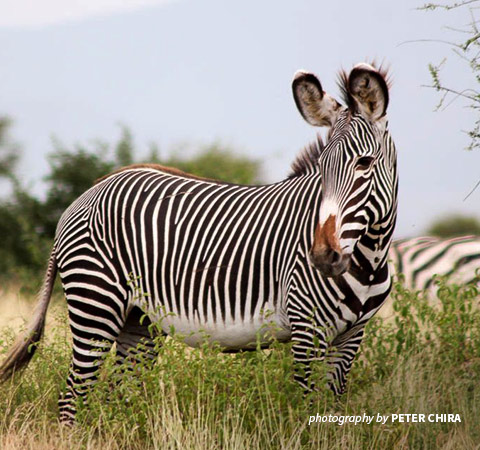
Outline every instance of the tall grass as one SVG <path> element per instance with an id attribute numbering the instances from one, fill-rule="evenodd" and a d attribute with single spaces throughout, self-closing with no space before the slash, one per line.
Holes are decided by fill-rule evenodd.
<path id="1" fill-rule="evenodd" d="M 351 373 L 347 393 L 339 399 L 322 387 L 326 368 L 319 364 L 314 372 L 320 390 L 306 398 L 293 380 L 293 364 L 288 345 L 274 344 L 271 350 L 225 355 L 217 348 L 205 345 L 197 349 L 188 349 L 177 339 L 158 338 L 156 344 L 161 352 L 156 365 L 146 360 L 127 368 L 116 366 L 112 354 L 107 358 L 100 374 L 100 381 L 90 394 L 87 406 L 79 405 L 78 422 L 72 429 L 58 425 L 56 403 L 59 390 L 63 389 L 70 356 L 70 347 L 66 328 L 58 329 L 53 339 L 47 340 L 23 375 L 0 387 L 0 448 L 71 449 L 89 448 L 116 449 L 277 449 L 318 448 L 322 449 L 433 448 L 457 449 L 480 448 L 480 312 L 476 287 L 439 284 L 439 308 L 432 307 L 423 294 L 407 292 L 399 283 L 394 292 L 395 319 L 387 324 L 375 318 L 369 323 L 365 339 Z M 447 413 L 460 414 L 461 423 L 405 423 L 393 422 L 365 424 L 309 423 L 309 416 L 317 415 L 388 415 L 402 413 L 436 414 Z M 1 343 L 4 352 L 11 342 L 13 336 L 5 334 Z"/>

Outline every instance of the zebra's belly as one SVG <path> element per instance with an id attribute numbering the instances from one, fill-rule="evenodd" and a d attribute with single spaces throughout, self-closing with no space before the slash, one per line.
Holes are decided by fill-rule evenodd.
<path id="1" fill-rule="evenodd" d="M 207 341 L 211 343 L 216 343 L 225 350 L 232 350 L 251 349 L 256 347 L 258 340 L 262 344 L 267 344 L 274 339 L 282 342 L 289 341 L 291 336 L 290 327 L 280 315 L 268 315 L 268 319 L 258 318 L 259 319 L 233 320 L 218 323 L 208 322 L 199 322 L 172 316 L 163 318 L 161 322 L 163 330 L 168 334 L 174 333 L 181 336 L 185 343 L 192 347 L 196 347 Z"/>

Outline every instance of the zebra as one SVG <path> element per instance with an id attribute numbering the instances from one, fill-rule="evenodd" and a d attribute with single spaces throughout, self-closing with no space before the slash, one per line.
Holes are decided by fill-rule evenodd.
<path id="1" fill-rule="evenodd" d="M 437 289 L 435 281 L 438 276 L 448 281 L 463 285 L 470 284 L 476 284 L 480 289 L 480 275 L 478 271 L 480 266 L 480 237 L 471 235 L 451 238 L 448 239 L 430 236 L 425 236 L 393 240 L 389 253 L 389 257 L 393 279 L 400 282 L 408 289 L 412 291 L 425 291 L 428 301 L 433 305 L 438 304 Z M 385 320 L 394 318 L 393 299 L 390 295 L 380 310 L 378 316 Z"/>
<path id="2" fill-rule="evenodd" d="M 139 342 L 152 342 L 152 323 L 159 323 L 160 334 L 181 333 L 187 345 L 196 346 L 204 339 L 216 343 L 225 351 L 240 351 L 268 345 L 273 340 L 291 342 L 295 368 L 294 378 L 306 393 L 315 389 L 310 377 L 314 361 L 327 361 L 330 368 L 326 382 L 337 396 L 345 391 L 346 379 L 363 336 L 365 326 L 389 294 L 391 287 L 388 253 L 397 215 L 397 185 L 396 150 L 388 128 L 386 113 L 389 100 L 389 77 L 385 70 L 363 62 L 338 76 L 345 106 L 323 91 L 320 81 L 313 73 L 298 70 L 292 82 L 293 97 L 301 115 L 310 125 L 329 128 L 325 145 L 320 136 L 297 157 L 287 178 L 274 184 L 245 186 L 198 178 L 174 169 L 153 165 L 131 165 L 103 178 L 68 207 L 59 220 L 37 309 L 25 335 L 16 342 L 0 369 L 0 376 L 5 380 L 28 363 L 43 332 L 45 317 L 57 270 L 63 283 L 73 340 L 73 354 L 65 392 L 60 393 L 59 406 L 61 423 L 74 423 L 78 397 L 87 400 L 87 391 L 95 382 L 102 359 L 115 342 L 118 359 L 126 357 Z M 158 355 L 151 344 L 145 351 L 154 360 Z"/>
<path id="3" fill-rule="evenodd" d="M 446 239 L 425 236 L 406 239 L 394 240 L 390 249 L 390 258 L 393 265 L 394 273 L 403 275 L 403 283 L 411 290 L 433 290 L 435 276 L 446 277 L 450 280 L 462 284 L 479 283 L 479 277 L 476 271 L 480 266 L 480 236 L 463 236 Z"/>

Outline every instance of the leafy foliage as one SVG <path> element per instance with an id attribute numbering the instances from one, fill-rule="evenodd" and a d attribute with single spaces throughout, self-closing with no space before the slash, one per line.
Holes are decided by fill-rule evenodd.
<path id="1" fill-rule="evenodd" d="M 261 178 L 259 169 L 260 165 L 259 160 L 254 160 L 246 156 L 236 154 L 233 150 L 224 148 L 217 142 L 207 146 L 203 146 L 197 154 L 189 158 L 180 155 L 181 151 L 178 151 L 163 163 L 168 166 L 176 167 L 186 172 L 195 174 L 202 177 L 220 180 L 233 183 L 242 184 L 256 184 L 261 182 Z"/>
<path id="2" fill-rule="evenodd" d="M 470 217 L 461 215 L 454 215 L 439 219 L 432 223 L 427 232 L 430 235 L 436 236 L 444 238 L 466 235 L 480 235 L 480 221 L 474 217 Z"/>
<path id="3" fill-rule="evenodd" d="M 41 201 L 32 197 L 21 186 L 16 174 L 16 170 L 20 155 L 19 146 L 11 140 L 9 133 L 12 122 L 8 117 L 1 117 L 0 122 L 0 178 L 5 178 L 10 184 L 11 195 L 0 199 L 0 234 L 1 238 L 0 253 L 0 273 L 4 275 L 14 273 L 19 276 L 19 268 L 28 266 L 34 268 L 42 267 L 44 265 L 45 253 L 44 243 L 39 234 L 39 226 L 43 214 Z"/>
<path id="4" fill-rule="evenodd" d="M 9 136 L 9 132 L 12 122 L 8 117 L 0 117 L 0 177 L 10 178 L 13 176 L 19 157 L 19 146 L 13 142 Z"/>
<path id="5" fill-rule="evenodd" d="M 49 155 L 50 172 L 46 179 L 48 186 L 47 197 L 44 204 L 43 233 L 46 237 L 53 237 L 55 232 L 56 224 L 63 211 L 77 198 L 92 186 L 95 180 L 112 171 L 115 165 L 114 161 L 109 161 L 106 157 L 106 148 L 100 145 L 92 150 L 79 146 L 72 152 L 57 144 L 56 150 Z"/>
<path id="6" fill-rule="evenodd" d="M 78 425 L 66 432 L 58 425 L 56 404 L 59 387 L 64 390 L 70 350 L 63 327 L 57 326 L 46 333 L 51 338 L 42 344 L 26 372 L 11 383 L 0 386 L 0 448 L 9 442 L 18 442 L 18 448 L 110 448 L 114 449 L 177 448 L 221 449 L 226 448 L 276 449 L 411 448 L 476 448 L 480 438 L 478 378 L 480 374 L 480 324 L 479 293 L 476 286 L 449 285 L 438 279 L 436 305 L 421 292 L 410 292 L 397 282 L 393 295 L 394 320 L 386 323 L 376 317 L 369 322 L 361 349 L 352 369 L 347 394 L 336 400 L 322 386 L 325 372 L 323 363 L 315 367 L 319 391 L 304 399 L 300 388 L 293 381 L 293 362 L 288 345 L 275 343 L 270 350 L 223 355 L 217 346 L 204 345 L 196 349 L 187 349 L 182 343 L 182 337 L 156 339 L 160 355 L 156 364 L 140 359 L 134 364 L 116 365 L 114 355 L 109 355 L 102 369 L 99 382 L 90 393 L 89 402 L 80 408 Z M 386 423 L 356 424 L 308 423 L 309 415 L 319 416 L 405 413 L 434 414 L 449 413 L 460 414 L 462 423 L 393 423 L 390 417 Z M 0 354 L 9 346 L 12 336 L 0 337 Z"/>
<path id="7" fill-rule="evenodd" d="M 469 24 L 463 29 L 456 30 L 460 36 L 458 41 L 447 43 L 456 56 L 454 64 L 466 64 L 471 71 L 474 77 L 475 83 L 480 83 L 480 30 L 478 27 L 478 7 L 480 0 L 463 0 L 459 1 L 451 1 L 443 4 L 429 3 L 420 8 L 427 11 L 442 10 L 449 11 L 455 9 L 465 9 L 469 17 Z M 464 99 L 469 107 L 474 110 L 475 116 L 473 128 L 467 132 L 470 138 L 469 149 L 480 148 L 480 91 L 474 88 L 459 86 L 452 86 L 443 82 L 441 75 L 441 71 L 447 62 L 447 57 L 438 64 L 430 64 L 429 69 L 432 80 L 432 87 L 442 95 L 439 103 L 438 108 L 445 104 L 447 100 L 460 98 Z"/>
<path id="8" fill-rule="evenodd" d="M 97 179 L 120 167 L 138 162 L 153 162 L 168 166 L 174 166 L 202 177 L 219 179 L 230 182 L 250 184 L 260 182 L 260 162 L 239 154 L 233 148 L 221 146 L 217 143 L 201 146 L 197 152 L 188 153 L 182 149 L 164 159 L 160 158 L 158 148 L 151 145 L 148 161 L 138 158 L 132 133 L 127 127 L 121 125 L 121 134 L 119 139 L 114 145 L 96 141 L 88 145 L 77 145 L 72 148 L 68 148 L 58 140 L 54 141 L 54 148 L 48 157 L 50 170 L 45 179 L 47 183 L 47 192 L 44 200 L 32 195 L 21 183 L 16 175 L 19 153 L 18 146 L 12 143 L 8 135 L 11 122 L 6 118 L 0 118 L 0 176 L 9 180 L 12 190 L 11 198 L 0 200 L 0 233 L 3 241 L 0 247 L 0 270 L 4 277 L 17 276 L 22 270 L 35 272 L 43 270 L 59 217 L 72 202 L 92 186 Z"/>
<path id="9" fill-rule="evenodd" d="M 131 132 L 126 126 L 122 125 L 121 127 L 122 133 L 121 139 L 117 144 L 115 149 L 115 153 L 116 161 L 119 166 L 127 166 L 133 164 L 134 160 L 134 148 L 133 137 Z"/>

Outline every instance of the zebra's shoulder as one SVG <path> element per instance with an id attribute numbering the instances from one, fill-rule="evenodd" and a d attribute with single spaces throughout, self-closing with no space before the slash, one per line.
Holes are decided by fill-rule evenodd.
<path id="1" fill-rule="evenodd" d="M 141 163 L 122 167 L 118 169 L 95 180 L 94 185 L 96 185 L 113 176 L 129 171 L 136 171 L 147 170 L 184 178 L 195 180 L 204 181 L 219 184 L 229 184 L 222 181 L 198 176 L 190 173 L 188 173 L 176 168 L 153 163 Z"/>

